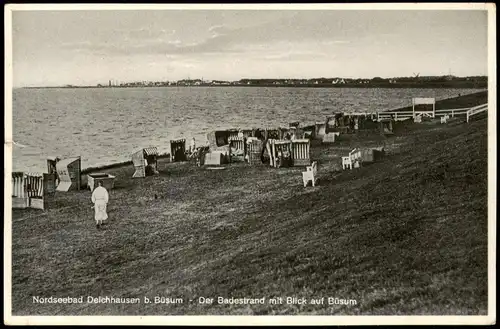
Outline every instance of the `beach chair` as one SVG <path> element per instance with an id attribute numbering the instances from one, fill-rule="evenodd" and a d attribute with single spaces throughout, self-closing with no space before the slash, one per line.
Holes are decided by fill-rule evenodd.
<path id="1" fill-rule="evenodd" d="M 229 158 L 230 162 L 243 162 L 245 161 L 245 157 L 247 153 L 246 145 L 246 141 L 244 137 L 233 137 L 229 139 L 229 153 L 230 157 Z"/>
<path id="2" fill-rule="evenodd" d="M 186 143 L 185 139 L 179 139 L 175 140 L 171 140 L 170 143 L 171 152 L 170 153 L 171 158 L 171 162 L 178 162 L 187 161 L 186 150 Z"/>
<path id="3" fill-rule="evenodd" d="M 343 170 L 348 169 L 346 168 L 352 169 L 352 162 L 350 156 L 343 156 L 342 159 L 342 166 Z"/>
<path id="4" fill-rule="evenodd" d="M 261 157 L 264 145 L 264 143 L 260 140 L 259 139 L 254 137 L 251 137 L 246 140 L 247 146 L 247 162 L 251 165 L 262 165 L 263 163 Z"/>
<path id="5" fill-rule="evenodd" d="M 394 119 L 383 119 L 379 121 L 381 135 L 385 136 L 388 135 L 394 135 L 393 128 L 393 123 Z"/>
<path id="6" fill-rule="evenodd" d="M 204 146 L 200 147 L 197 147 L 194 152 L 190 155 L 189 160 L 195 163 L 196 166 L 200 167 L 205 164 L 204 163 L 205 158 L 205 154 L 209 152 L 209 146 Z"/>
<path id="7" fill-rule="evenodd" d="M 296 139 L 291 141 L 292 143 L 292 160 L 293 166 L 308 166 L 311 164 L 310 151 L 310 139 Z"/>
<path id="8" fill-rule="evenodd" d="M 359 161 L 359 157 L 360 153 L 357 148 L 354 148 L 354 149 L 350 151 L 348 156 L 343 156 L 342 159 L 342 166 L 343 170 L 347 169 L 347 168 L 351 169 L 355 168 L 359 168 L 360 164 Z"/>
<path id="9" fill-rule="evenodd" d="M 303 174 L 302 175 L 304 187 L 306 187 L 310 180 L 310 183 L 311 181 L 313 188 L 316 184 L 317 180 L 317 161 L 314 161 L 310 166 L 306 166 L 306 171 L 301 173 Z"/>
<path id="10" fill-rule="evenodd" d="M 275 168 L 288 167 L 291 165 L 292 142 L 287 140 L 279 140 L 270 139 L 268 142 L 268 151 L 270 155 L 270 165 Z"/>
<path id="11" fill-rule="evenodd" d="M 47 188 L 47 193 L 50 194 L 54 194 L 55 192 L 59 181 L 57 173 L 57 168 L 56 164 L 61 159 L 58 157 L 53 156 L 47 158 L 47 164 L 48 172 L 46 176 Z"/>
<path id="12" fill-rule="evenodd" d="M 131 156 L 135 171 L 132 177 L 135 178 L 139 177 L 143 178 L 150 175 L 158 174 L 157 158 L 159 155 L 158 149 L 155 147 L 148 147 L 140 149 Z M 93 190 L 93 188 L 90 189 Z"/>
<path id="13" fill-rule="evenodd" d="M 335 141 L 336 136 L 340 136 L 340 133 L 338 132 L 329 132 L 331 133 L 324 134 L 323 137 L 322 142 L 326 144 L 327 143 L 334 143 Z"/>
<path id="14" fill-rule="evenodd" d="M 352 160 L 353 166 L 353 168 L 360 168 L 362 161 L 362 151 L 356 148 L 357 149 L 353 149 L 350 153 L 350 156 Z"/>
<path id="15" fill-rule="evenodd" d="M 81 190 L 81 156 L 59 160 L 56 164 L 57 175 L 59 179 L 59 183 L 57 186 L 56 191 L 61 191 L 66 192 L 70 190 Z"/>
<path id="16" fill-rule="evenodd" d="M 43 173 L 35 173 L 13 172 L 12 175 L 12 208 L 31 208 L 44 210 L 46 207 L 47 185 L 47 181 L 46 179 L 49 174 Z"/>

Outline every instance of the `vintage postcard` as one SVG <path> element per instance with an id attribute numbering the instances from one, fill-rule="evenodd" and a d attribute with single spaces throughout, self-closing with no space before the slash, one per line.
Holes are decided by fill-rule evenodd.
<path id="1" fill-rule="evenodd" d="M 493 3 L 376 4 L 174 4 L 170 5 L 82 4 L 12 4 L 5 6 L 5 51 L 4 226 L 4 324 L 312 325 L 395 324 L 492 324 L 496 322 L 496 7 Z"/>

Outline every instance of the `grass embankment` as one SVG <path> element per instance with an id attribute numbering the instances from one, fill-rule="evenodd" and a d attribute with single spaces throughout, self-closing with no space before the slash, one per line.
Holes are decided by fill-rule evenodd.
<path id="1" fill-rule="evenodd" d="M 82 175 L 104 171 L 111 169 L 121 168 L 124 167 L 129 166 L 133 166 L 133 162 L 131 160 L 99 166 L 84 168 L 81 172 Z M 160 155 L 156 158 L 161 159 L 169 159 L 171 154 L 165 153 Z M 82 184 L 86 184 L 86 182 L 83 178 Z"/>
<path id="2" fill-rule="evenodd" d="M 488 103 L 488 91 L 482 91 L 475 93 L 466 95 L 462 95 L 455 97 L 436 101 L 436 105 L 435 106 L 436 110 L 453 109 L 472 107 Z M 391 110 L 391 112 L 402 111 L 412 111 L 413 107 L 411 105 L 406 107 Z"/>
<path id="3" fill-rule="evenodd" d="M 115 188 L 110 191 L 109 224 L 101 230 L 95 229 L 89 191 L 59 193 L 51 200 L 47 211 L 13 210 L 13 315 L 92 315 L 249 314 L 374 314 L 383 315 L 424 314 L 487 314 L 487 120 L 476 120 L 469 124 L 443 125 L 429 123 L 410 125 L 403 137 L 346 138 L 335 145 L 318 145 L 312 148 L 312 158 L 319 161 L 319 186 L 303 188 L 300 168 L 251 167 L 244 164 L 231 164 L 224 170 L 211 171 L 185 163 L 160 163 L 160 176 L 132 180 L 133 166 L 110 170 L 116 177 Z M 310 298 L 333 297 L 357 300 L 356 305 L 272 305 L 201 305 L 196 302 L 201 297 L 303 297 Z M 179 297 L 185 299 L 183 304 L 34 304 L 31 296 L 90 296 L 126 297 Z M 354 146 L 378 146 L 386 144 L 387 155 L 383 161 L 352 171 L 340 171 L 340 157 Z"/>

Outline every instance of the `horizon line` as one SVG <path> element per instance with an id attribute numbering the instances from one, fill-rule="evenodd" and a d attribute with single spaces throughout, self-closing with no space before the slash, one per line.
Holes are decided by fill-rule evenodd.
<path id="1" fill-rule="evenodd" d="M 485 78 L 489 75 L 471 75 L 461 76 L 446 74 L 441 74 L 439 75 L 429 75 L 386 77 L 375 76 L 370 78 L 358 77 L 324 77 L 302 78 L 295 78 L 291 77 L 287 78 L 245 78 L 245 77 L 235 80 L 215 79 L 195 78 L 185 78 L 174 80 L 133 80 L 121 81 L 117 79 L 108 79 L 107 83 L 105 82 L 97 82 L 86 84 L 75 84 L 67 83 L 59 85 L 28 85 L 12 86 L 12 88 L 46 88 L 69 87 L 96 87 L 99 85 L 105 87 L 109 86 L 110 81 L 114 83 L 117 82 L 121 84 L 143 82 L 151 82 L 155 83 L 160 82 L 168 82 L 191 81 L 199 80 L 209 82 L 217 81 L 230 82 L 238 82 L 244 80 L 327 80 L 332 79 L 365 80 L 372 80 L 376 78 L 380 78 L 386 80 L 402 78 L 410 78 L 414 79 L 418 78 L 439 77 L 469 78 L 476 77 Z M 120 85 L 111 85 L 117 87 Z"/>

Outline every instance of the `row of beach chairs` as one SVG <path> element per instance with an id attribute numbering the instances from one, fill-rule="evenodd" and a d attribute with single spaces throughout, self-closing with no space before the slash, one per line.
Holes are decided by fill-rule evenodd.
<path id="1" fill-rule="evenodd" d="M 304 166 L 305 170 L 302 174 L 303 183 L 305 188 L 310 182 L 313 187 L 317 184 L 318 163 L 310 159 L 310 140 L 306 138 L 298 139 L 282 139 L 281 133 L 268 139 L 265 146 L 262 139 L 250 136 L 248 131 L 229 134 L 228 153 L 218 150 L 211 150 L 209 146 L 195 147 L 191 146 L 187 148 L 185 139 L 170 140 L 171 162 L 184 161 L 192 161 L 198 166 L 224 163 L 224 156 L 228 162 L 244 161 L 252 165 L 262 163 L 263 148 L 266 148 L 270 166 L 276 168 L 292 166 Z M 44 209 L 44 196 L 58 191 L 81 190 L 81 163 L 80 156 L 61 160 L 57 158 L 48 159 L 49 174 L 13 173 L 13 199 L 16 198 L 16 207 L 31 207 Z M 158 149 L 154 147 L 145 147 L 132 154 L 132 160 L 135 170 L 133 176 L 135 178 L 158 174 L 157 160 L 159 156 Z M 342 169 L 351 169 L 360 167 L 362 163 L 373 162 L 384 150 L 371 149 L 367 150 L 353 149 L 348 155 L 342 158 Z M 100 180 L 108 190 L 113 188 L 115 176 L 102 173 L 87 174 L 87 183 L 86 187 L 92 191 Z M 339 132 L 329 133 L 325 142 L 334 142 Z M 291 130 L 298 130 L 298 124 L 294 125 L 290 124 Z M 446 123 L 447 116 L 441 118 L 441 123 Z M 266 132 L 271 136 L 272 131 Z"/>

